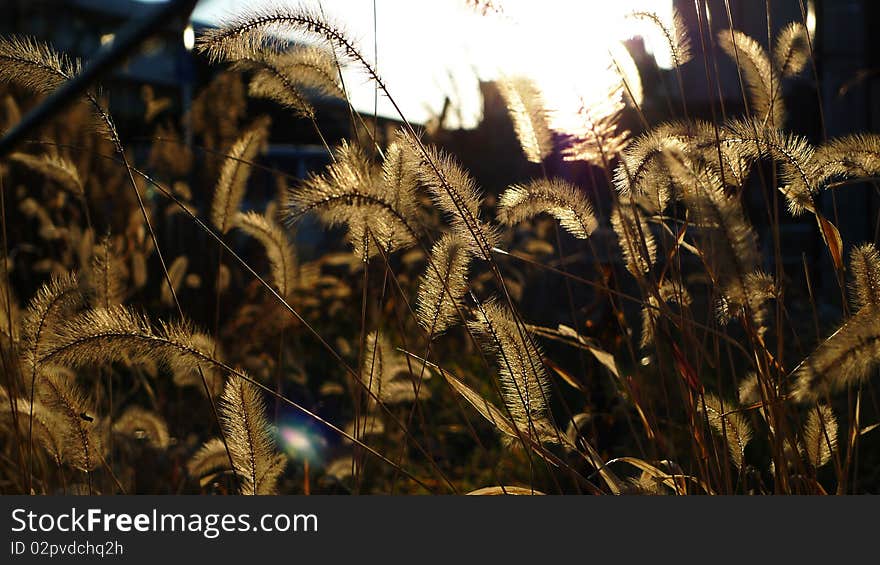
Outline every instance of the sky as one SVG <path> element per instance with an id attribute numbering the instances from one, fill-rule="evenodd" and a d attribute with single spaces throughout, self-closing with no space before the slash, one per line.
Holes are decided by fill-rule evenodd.
<path id="1" fill-rule="evenodd" d="M 376 67 L 393 97 L 409 120 L 421 124 L 440 112 L 447 95 L 454 110 L 448 117 L 446 127 L 472 127 L 479 122 L 482 105 L 478 84 L 480 80 L 492 80 L 504 75 L 525 75 L 533 78 L 545 92 L 545 97 L 561 105 L 568 104 L 575 92 L 582 100 L 605 93 L 603 79 L 610 61 L 607 51 L 640 30 L 634 22 L 623 19 L 627 13 L 638 9 L 655 11 L 665 18 L 671 17 L 672 0 L 502 0 L 503 15 L 478 13 L 463 0 L 304 0 L 303 4 L 321 8 L 333 21 L 341 24 L 356 41 L 361 51 Z M 217 25 L 229 17 L 258 6 L 284 6 L 284 0 L 201 0 L 193 13 L 193 21 Z M 376 96 L 374 85 L 355 68 L 345 70 L 344 79 L 353 104 L 358 111 L 373 113 Z M 398 117 L 390 102 L 380 94 L 378 98 L 378 115 Z M 656 48 L 658 62 L 664 65 L 662 48 Z M 657 38 L 647 37 L 649 50 Z M 289 0 L 292 7 L 300 5 L 299 0 Z"/>

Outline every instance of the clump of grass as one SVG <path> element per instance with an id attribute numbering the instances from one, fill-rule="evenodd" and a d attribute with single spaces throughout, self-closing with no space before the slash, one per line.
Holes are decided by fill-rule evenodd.
<path id="1" fill-rule="evenodd" d="M 651 124 L 631 93 L 642 82 L 618 64 L 603 103 L 582 106 L 576 131 L 557 133 L 541 85 L 523 77 L 505 77 L 498 86 L 530 176 L 503 187 L 485 186 L 462 164 L 482 157 L 458 158 L 441 145 L 443 132 L 418 133 L 401 113 L 398 131 L 381 135 L 352 110 L 351 139 L 327 141 L 320 121 L 321 98 L 349 101 L 339 67 L 353 64 L 394 104 L 393 90 L 342 27 L 314 10 L 275 8 L 244 13 L 199 38 L 200 53 L 230 69 L 196 98 L 190 117 L 206 166 L 196 171 L 193 155 L 175 149 L 182 137 L 175 123 L 158 121 L 169 105 L 146 91 L 144 121 L 156 127 L 147 164 L 133 163 L 97 90 L 88 92 L 68 124 L 59 124 L 0 163 L 4 186 L 22 186 L 7 194 L 0 292 L 0 426 L 4 492 L 56 492 L 82 482 L 90 492 L 209 492 L 264 494 L 296 492 L 641 493 L 848 493 L 877 410 L 867 402 L 880 359 L 880 254 L 873 243 L 845 242 L 820 205 L 822 193 L 880 173 L 880 143 L 874 134 L 852 134 L 817 145 L 786 130 L 785 84 L 811 64 L 810 37 L 798 21 L 784 26 L 769 47 L 737 30 L 711 30 L 719 48 L 704 55 L 736 65 L 747 107 L 744 115 L 709 120 L 690 117 L 680 72 L 697 55 L 680 15 L 668 22 L 647 11 L 632 17 L 662 30 L 680 89 L 682 116 Z M 852 294 L 836 329 L 814 347 L 808 335 L 824 333 L 818 318 L 810 329 L 801 311 L 834 301 L 810 280 L 797 281 L 781 258 L 781 215 L 807 217 L 832 261 L 841 295 Z M 244 95 L 270 100 L 312 129 L 328 153 L 329 164 L 301 179 L 258 163 L 271 134 L 268 117 L 249 115 Z M 80 64 L 29 38 L 0 39 L 0 81 L 39 95 L 49 94 L 79 72 Z M 251 179 L 271 175 L 279 190 L 264 209 L 243 210 Z M 302 251 L 295 231 L 311 219 L 344 241 Z M 571 160 L 590 168 L 590 190 L 571 175 Z M 284 443 L 293 419 L 312 440 Z M 639 133 L 623 120 L 632 109 L 646 122 Z M 766 210 L 747 205 L 751 191 L 762 191 Z M 217 249 L 217 265 L 204 265 L 204 243 Z M 284 38 L 291 32 L 318 42 L 308 48 Z M 21 114 L 8 97 L 4 113 L 12 122 Z M 147 473 L 139 473 L 141 460 L 160 461 Z M 102 159 L 102 147 L 121 162 Z"/>

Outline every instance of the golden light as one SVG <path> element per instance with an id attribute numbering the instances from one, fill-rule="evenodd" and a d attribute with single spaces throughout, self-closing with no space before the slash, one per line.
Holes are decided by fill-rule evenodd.
<path id="1" fill-rule="evenodd" d="M 642 36 L 647 49 L 652 52 L 662 68 L 671 64 L 665 42 L 659 32 L 626 16 L 638 10 L 657 12 L 661 19 L 672 22 L 672 3 L 654 0 L 618 0 L 611 2 L 576 2 L 546 0 L 542 2 L 510 1 L 504 3 L 504 12 L 483 37 L 484 47 L 498 53 L 497 64 L 499 74 L 524 76 L 533 80 L 541 91 L 550 117 L 551 128 L 561 133 L 580 135 L 588 124 L 584 118 L 594 121 L 617 112 L 629 97 L 638 105 L 642 102 L 641 81 L 634 61 L 622 42 L 636 35 Z"/>
<path id="2" fill-rule="evenodd" d="M 305 5 L 318 8 L 332 21 L 340 22 L 371 62 L 377 56 L 377 68 L 408 120 L 424 124 L 440 113 L 448 96 L 451 106 L 444 125 L 450 128 L 474 128 L 480 121 L 483 107 L 478 83 L 521 74 L 537 82 L 556 115 L 555 124 L 563 130 L 584 102 L 589 108 L 608 96 L 610 86 L 624 101 L 629 89 L 637 103 L 641 101 L 641 86 L 636 67 L 622 41 L 639 34 L 662 68 L 671 65 L 665 42 L 657 30 L 625 17 L 633 11 L 652 11 L 667 21 L 671 20 L 673 0 L 501 0 L 502 14 L 490 12 L 483 15 L 464 0 L 433 0 L 429 2 L 407 2 L 403 0 L 302 0 Z M 397 119 L 397 111 L 384 96 L 376 96 L 374 84 L 364 78 L 355 65 L 343 69 L 347 90 L 355 110 Z M 241 11 L 240 3 L 235 0 L 201 0 L 192 17 L 197 21 L 211 22 Z M 280 4 L 275 0 L 252 0 L 247 4 L 253 9 Z M 621 88 L 618 70 L 626 77 L 626 88 Z"/>
<path id="3" fill-rule="evenodd" d="M 816 11 L 815 0 L 808 0 L 807 4 L 806 25 L 811 41 L 815 41 L 816 21 Z"/>

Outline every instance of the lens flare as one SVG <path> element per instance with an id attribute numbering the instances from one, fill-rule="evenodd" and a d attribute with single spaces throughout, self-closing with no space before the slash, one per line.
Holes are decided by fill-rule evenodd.
<path id="1" fill-rule="evenodd" d="M 319 462 L 322 458 L 323 452 L 327 445 L 326 439 L 315 430 L 307 423 L 298 421 L 292 418 L 280 423 L 277 428 L 276 436 L 279 447 L 293 460 L 307 460 L 311 462 Z"/>

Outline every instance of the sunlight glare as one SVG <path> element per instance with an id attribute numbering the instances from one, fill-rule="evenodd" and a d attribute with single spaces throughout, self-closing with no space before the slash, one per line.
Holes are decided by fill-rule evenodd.
<path id="1" fill-rule="evenodd" d="M 668 51 L 656 31 L 625 16 L 636 10 L 659 10 L 660 17 L 669 22 L 672 18 L 672 2 L 636 0 L 619 0 L 615 2 L 568 2 L 560 0 L 540 2 L 510 1 L 503 3 L 504 13 L 496 27 L 484 35 L 483 40 L 486 49 L 492 48 L 498 55 L 497 72 L 502 75 L 520 75 L 533 79 L 541 91 L 550 116 L 551 128 L 562 133 L 579 135 L 584 128 L 584 110 L 595 117 L 607 116 L 618 110 L 629 90 L 636 104 L 640 104 L 642 96 L 641 83 L 634 61 L 622 42 L 636 35 L 642 35 L 647 49 L 653 51 L 660 66 L 669 66 Z"/>
<path id="2" fill-rule="evenodd" d="M 811 41 L 813 41 L 815 37 L 816 25 L 816 11 L 815 0 L 808 0 L 807 6 L 806 25 Z"/>
<path id="3" fill-rule="evenodd" d="M 482 117 L 482 99 L 479 89 L 479 81 L 491 81 L 506 76 L 523 75 L 536 81 L 557 116 L 557 125 L 576 112 L 583 102 L 590 106 L 596 101 L 607 97 L 618 67 L 629 77 L 626 82 L 638 103 L 641 97 L 633 60 L 621 42 L 637 35 L 643 36 L 646 48 L 663 68 L 670 65 L 668 52 L 660 32 L 625 17 L 634 10 L 654 11 L 665 21 L 671 21 L 673 0 L 504 0 L 499 3 L 504 13 L 482 15 L 464 0 L 435 0 L 427 3 L 408 0 L 375 0 L 375 35 L 373 2 L 362 0 L 306 0 L 304 5 L 317 6 L 334 22 L 339 22 L 358 43 L 367 60 L 373 61 L 403 113 L 410 121 L 423 124 L 439 114 L 447 96 L 452 106 L 444 124 L 449 128 L 473 128 Z M 397 113 L 385 96 L 375 94 L 375 86 L 355 67 L 342 70 L 353 106 L 360 112 L 398 119 Z M 237 0 L 202 0 L 193 14 L 194 21 L 216 22 L 242 10 Z M 253 8 L 281 3 L 277 0 L 254 0 L 248 5 Z"/>

